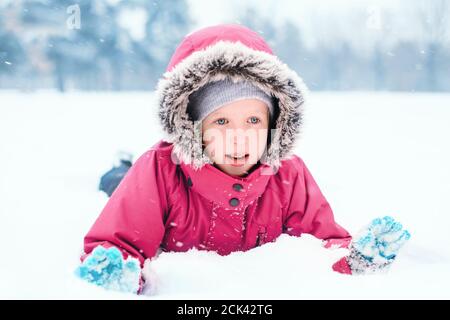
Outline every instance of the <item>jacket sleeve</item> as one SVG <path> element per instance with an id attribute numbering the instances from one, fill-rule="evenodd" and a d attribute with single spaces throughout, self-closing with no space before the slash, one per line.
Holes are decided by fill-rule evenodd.
<path id="1" fill-rule="evenodd" d="M 81 257 L 82 261 L 98 244 L 106 247 L 115 246 L 122 251 L 125 258 L 129 255 L 139 259 L 142 267 L 146 258 L 155 256 L 164 235 L 164 218 L 167 208 L 167 202 L 164 190 L 164 178 L 162 174 L 163 170 L 158 166 L 158 157 L 155 150 L 150 149 L 138 158 L 129 170 L 111 196 L 95 222 L 84 239 L 84 248 L 85 254 Z"/>
<path id="2" fill-rule="evenodd" d="M 347 247 L 351 239 L 350 234 L 335 221 L 333 212 L 328 202 L 325 198 L 307 167 L 299 157 L 294 155 L 293 163 L 297 170 L 297 174 L 294 180 L 292 192 L 287 207 L 286 217 L 284 221 L 284 227 L 285 233 L 299 237 L 303 233 L 307 233 L 325 241 L 324 246 L 329 247 L 334 246 Z"/>

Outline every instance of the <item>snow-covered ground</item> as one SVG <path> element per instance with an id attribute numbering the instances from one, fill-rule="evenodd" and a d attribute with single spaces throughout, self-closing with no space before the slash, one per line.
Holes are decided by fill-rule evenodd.
<path id="1" fill-rule="evenodd" d="M 400 220 L 412 234 L 412 238 L 402 251 L 388 274 L 350 277 L 331 272 L 331 264 L 347 252 L 343 249 L 331 251 L 322 248 L 319 240 L 306 235 L 300 238 L 281 236 L 277 241 L 244 253 L 236 253 L 223 257 L 208 252 L 163 253 L 151 264 L 157 284 L 156 295 L 140 299 L 219 298 L 229 299 L 244 298 L 292 299 L 307 298 L 450 298 L 450 200 L 450 95 L 438 94 L 344 93 L 312 93 L 304 118 L 305 124 L 297 152 L 304 160 L 333 208 L 337 221 L 353 233 L 376 216 L 391 215 Z M 154 96 L 150 93 L 71 93 L 63 95 L 52 92 L 24 93 L 3 91 L 0 97 L 0 298 L 62 298 L 130 299 L 135 296 L 106 291 L 78 280 L 73 274 L 81 252 L 83 237 L 107 201 L 107 196 L 97 190 L 99 177 L 112 166 L 117 151 L 124 150 L 138 156 L 161 138 Z"/>

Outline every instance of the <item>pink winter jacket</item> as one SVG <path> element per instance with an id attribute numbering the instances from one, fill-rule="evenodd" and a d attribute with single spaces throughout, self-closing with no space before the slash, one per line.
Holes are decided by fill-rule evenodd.
<path id="1" fill-rule="evenodd" d="M 164 141 L 160 141 L 140 157 L 131 168 L 112 195 L 95 223 L 85 238 L 85 252 L 90 253 L 97 245 L 116 246 L 126 253 L 138 258 L 142 264 L 145 259 L 154 257 L 159 248 L 165 251 L 186 251 L 192 248 L 215 251 L 224 256 L 234 251 L 245 251 L 274 240 L 283 233 L 299 237 L 302 233 L 311 234 L 320 239 L 340 240 L 345 244 L 350 238 L 349 233 L 335 222 L 332 210 L 305 164 L 297 155 L 283 161 L 281 167 L 276 174 L 270 175 L 264 174 L 264 169 L 268 166 L 262 164 L 245 178 L 239 178 L 228 175 L 212 165 L 207 164 L 199 170 L 195 170 L 189 165 L 173 163 L 171 156 L 173 145 Z"/>
<path id="2" fill-rule="evenodd" d="M 277 57 L 262 37 L 256 32 L 241 25 L 227 24 L 204 28 L 185 36 L 175 51 L 164 74 L 158 83 L 156 93 L 159 105 L 159 119 L 166 136 L 137 160 L 110 198 L 97 220 L 85 237 L 85 251 L 88 255 L 97 245 L 116 246 L 126 255 L 130 254 L 142 261 L 154 257 L 160 249 L 164 251 L 186 251 L 192 248 L 215 251 L 222 255 L 235 251 L 244 251 L 274 240 L 283 232 L 297 237 L 304 233 L 309 233 L 320 239 L 327 240 L 327 246 L 335 244 L 346 247 L 351 239 L 349 233 L 335 222 L 332 210 L 303 161 L 292 153 L 302 124 L 306 87 L 300 77 Z M 199 129 L 191 119 L 187 108 L 190 94 L 209 82 L 225 78 L 250 81 L 275 99 L 276 115 L 271 124 L 272 132 L 268 141 L 267 152 L 257 168 L 244 178 L 233 177 L 217 169 L 204 153 Z M 342 272 L 350 273 L 344 260 L 336 266 Z"/>

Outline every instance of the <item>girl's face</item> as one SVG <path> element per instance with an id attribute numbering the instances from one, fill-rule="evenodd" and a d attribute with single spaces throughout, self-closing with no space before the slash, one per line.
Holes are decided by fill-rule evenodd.
<path id="1" fill-rule="evenodd" d="M 267 143 L 269 120 L 269 113 L 268 108 L 265 103 L 257 99 L 243 99 L 231 103 L 224 106 L 209 114 L 202 122 L 202 138 L 206 153 L 218 168 L 229 175 L 240 176 L 246 175 L 262 156 L 265 150 Z"/>

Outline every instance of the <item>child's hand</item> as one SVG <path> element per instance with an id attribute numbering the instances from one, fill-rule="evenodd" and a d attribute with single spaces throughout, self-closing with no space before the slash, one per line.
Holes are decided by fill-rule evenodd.
<path id="1" fill-rule="evenodd" d="M 399 250 L 410 237 L 410 233 L 406 230 L 404 230 L 401 224 L 395 221 L 392 217 L 387 216 L 382 218 L 376 218 L 355 237 L 349 246 L 350 252 L 349 256 L 345 257 L 352 274 L 372 273 L 387 267 L 394 261 Z M 342 272 L 339 268 L 343 263 L 337 262 L 333 267 L 334 271 Z"/>
<path id="2" fill-rule="evenodd" d="M 126 292 L 137 293 L 140 287 L 140 275 L 141 271 L 138 259 L 130 257 L 124 260 L 121 251 L 115 247 L 112 247 L 107 249 L 102 246 L 97 246 L 76 270 L 76 274 L 82 279 L 107 289 Z"/>

